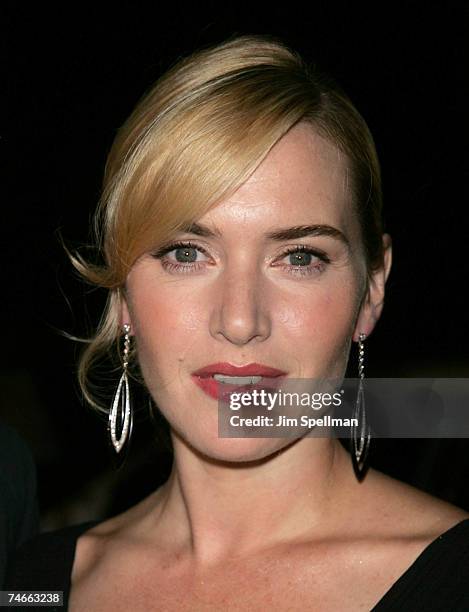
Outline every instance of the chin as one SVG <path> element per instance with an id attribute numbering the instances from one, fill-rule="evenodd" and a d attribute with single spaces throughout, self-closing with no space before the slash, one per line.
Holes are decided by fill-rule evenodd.
<path id="1" fill-rule="evenodd" d="M 294 441 L 280 438 L 217 438 L 209 441 L 205 438 L 196 441 L 192 435 L 190 438 L 186 437 L 182 439 L 183 443 L 191 448 L 194 452 L 208 461 L 227 463 L 252 463 L 261 462 L 268 459 Z"/>

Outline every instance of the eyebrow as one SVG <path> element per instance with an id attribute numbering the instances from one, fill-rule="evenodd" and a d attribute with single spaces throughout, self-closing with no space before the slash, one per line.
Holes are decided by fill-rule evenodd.
<path id="1" fill-rule="evenodd" d="M 350 249 L 350 242 L 343 232 L 332 226 L 325 224 L 315 224 L 311 225 L 302 225 L 285 228 L 272 231 L 265 234 L 265 238 L 269 240 L 278 241 L 290 240 L 310 236 L 324 236 L 331 237 L 338 240 Z M 203 224 L 193 223 L 182 230 L 185 232 L 208 238 L 220 237 L 220 232 L 212 230 Z"/>

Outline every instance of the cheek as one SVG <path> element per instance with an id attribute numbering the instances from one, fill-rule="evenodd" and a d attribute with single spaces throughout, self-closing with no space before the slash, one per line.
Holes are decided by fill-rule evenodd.
<path id="1" fill-rule="evenodd" d="M 139 328 L 146 333 L 160 333 L 165 338 L 181 330 L 193 330 L 200 326 L 200 322 L 207 310 L 208 303 L 203 301 L 204 293 L 188 285 L 187 280 L 179 279 L 168 281 L 153 273 L 150 266 L 147 268 L 143 267 L 128 278 L 128 290 L 130 298 L 131 315 L 134 323 L 134 327 Z"/>
<path id="2" fill-rule="evenodd" d="M 348 279 L 341 279 L 344 281 L 334 286 L 318 286 L 307 294 L 299 295 L 293 300 L 286 300 L 279 312 L 277 320 L 281 338 L 279 345 L 285 358 L 290 362 L 295 364 L 300 377 L 340 376 L 345 368 L 350 347 L 350 340 L 355 324 L 357 305 L 355 295 L 355 284 Z"/>
<path id="3" fill-rule="evenodd" d="M 147 371 L 153 374 L 173 368 L 176 363 L 182 361 L 195 342 L 197 337 L 194 332 L 200 328 L 204 310 L 203 306 L 195 303 L 174 291 L 168 290 L 150 291 L 146 285 L 146 289 L 135 285 L 130 287 L 129 293 L 132 298 L 130 305 L 130 313 L 138 348 L 139 359 L 143 372 Z"/>
<path id="4" fill-rule="evenodd" d="M 295 299 L 285 301 L 279 309 L 277 315 L 277 321 L 281 328 L 291 337 L 298 338 L 299 342 L 305 337 L 316 341 L 321 338 L 328 339 L 330 343 L 333 338 L 343 336 L 351 327 L 355 317 L 356 305 L 354 295 L 354 287 L 345 284 L 341 287 L 337 287 L 333 290 L 322 288 L 304 295 L 297 295 Z"/>

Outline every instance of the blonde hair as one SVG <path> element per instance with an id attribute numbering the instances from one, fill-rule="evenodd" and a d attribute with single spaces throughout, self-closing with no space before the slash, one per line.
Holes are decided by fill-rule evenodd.
<path id="1" fill-rule="evenodd" d="M 219 45 L 201 49 L 177 62 L 145 94 L 117 134 L 106 162 L 102 194 L 96 214 L 94 227 L 97 247 L 103 258 L 103 265 L 90 264 L 79 253 L 71 256 L 73 265 L 89 283 L 109 290 L 107 305 L 97 331 L 82 354 L 79 366 L 79 383 L 86 398 L 95 408 L 102 409 L 89 390 L 88 379 L 90 368 L 99 357 L 109 352 L 121 335 L 119 307 L 128 273 L 135 261 L 145 252 L 166 243 L 179 231 L 188 227 L 218 202 L 232 194 L 260 164 L 274 144 L 297 122 L 306 121 L 347 156 L 350 166 L 352 198 L 360 223 L 368 273 L 383 264 L 380 169 L 372 137 L 365 122 L 347 97 L 327 78 L 316 73 L 299 54 L 274 37 L 262 35 L 234 36 Z"/>

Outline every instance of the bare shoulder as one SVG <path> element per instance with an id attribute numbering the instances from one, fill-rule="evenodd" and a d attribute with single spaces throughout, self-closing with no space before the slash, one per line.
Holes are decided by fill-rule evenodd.
<path id="1" fill-rule="evenodd" d="M 138 530 L 133 529 L 132 525 L 140 525 L 139 519 L 144 516 L 148 507 L 157 504 L 159 490 L 147 497 L 136 505 L 122 513 L 97 524 L 82 534 L 77 541 L 71 579 L 72 583 L 76 586 L 83 582 L 90 573 L 94 572 L 109 554 L 113 555 L 118 554 L 120 549 L 125 548 L 129 551 L 138 544 L 139 534 Z"/>
<path id="2" fill-rule="evenodd" d="M 469 518 L 469 514 L 466 510 L 430 494 L 411 485 L 393 478 L 377 470 L 371 470 L 366 479 L 370 481 L 365 489 L 366 506 L 371 509 L 369 526 L 373 525 L 382 529 L 387 529 L 391 532 L 398 530 L 402 532 L 402 536 L 416 537 L 420 536 L 425 539 L 434 539 L 461 521 Z"/>
<path id="3" fill-rule="evenodd" d="M 469 517 L 469 513 L 463 509 L 371 468 L 363 483 L 353 485 L 354 493 L 350 495 L 351 504 L 347 506 L 347 519 L 341 522 L 347 525 L 347 532 L 341 526 L 333 564 L 328 568 L 342 567 L 339 580 L 351 598 L 362 602 L 364 609 L 372 609 L 419 557 L 437 538 Z M 344 548 L 344 541 L 350 545 Z"/>

